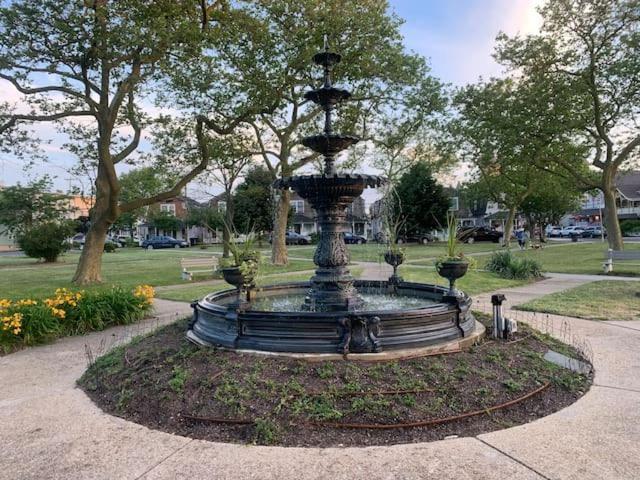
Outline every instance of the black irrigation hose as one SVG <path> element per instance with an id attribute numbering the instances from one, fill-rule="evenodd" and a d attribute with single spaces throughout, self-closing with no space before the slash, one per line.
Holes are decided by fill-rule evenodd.
<path id="1" fill-rule="evenodd" d="M 385 429 L 410 428 L 430 426 L 453 422 L 459 420 L 488 413 L 511 406 L 528 399 L 545 390 L 551 385 L 549 381 L 537 389 L 513 400 L 494 406 L 450 417 L 439 419 L 433 419 L 415 422 L 391 424 L 369 424 L 347 423 L 323 422 L 308 422 L 309 425 L 338 428 L 355 429 Z"/>
<path id="2" fill-rule="evenodd" d="M 197 422 L 210 423 L 229 424 L 246 425 L 255 423 L 255 421 L 251 419 L 235 419 L 216 417 L 202 417 L 183 414 L 182 418 L 192 421 Z"/>

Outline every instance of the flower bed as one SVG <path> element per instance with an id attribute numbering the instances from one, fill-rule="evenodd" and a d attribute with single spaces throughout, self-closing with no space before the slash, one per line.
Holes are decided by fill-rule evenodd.
<path id="1" fill-rule="evenodd" d="M 129 324 L 141 319 L 150 310 L 155 294 L 153 287 L 146 285 L 139 285 L 132 291 L 116 285 L 110 289 L 91 291 L 73 291 L 65 288 L 57 289 L 53 296 L 43 299 L 23 299 L 15 301 L 0 298 L 0 352 L 6 353 L 27 346 L 45 343 L 61 336 L 83 334 L 88 332 L 102 330 L 111 326 Z"/>

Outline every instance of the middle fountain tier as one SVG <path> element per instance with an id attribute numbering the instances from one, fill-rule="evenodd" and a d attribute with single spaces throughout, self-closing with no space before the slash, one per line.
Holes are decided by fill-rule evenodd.
<path id="1" fill-rule="evenodd" d="M 325 126 L 322 134 L 306 137 L 301 144 L 324 156 L 324 169 L 322 174 L 287 177 L 277 180 L 274 185 L 277 188 L 291 188 L 302 198 L 308 201 L 317 214 L 316 218 L 319 230 L 319 240 L 314 256 L 314 263 L 318 266 L 311 280 L 311 288 L 303 306 L 303 310 L 320 312 L 337 311 L 353 311 L 362 308 L 362 300 L 354 286 L 354 279 L 348 268 L 350 258 L 344 239 L 347 225 L 346 218 L 347 207 L 369 187 L 378 187 L 385 183 L 385 179 L 378 176 L 359 174 L 336 174 L 335 162 L 337 154 L 359 141 L 357 136 L 335 134 L 332 130 L 332 113 L 336 106 L 352 95 L 346 90 L 334 87 L 331 78 L 332 68 L 342 60 L 340 54 L 329 52 L 325 41 L 325 51 L 315 55 L 313 61 L 324 68 L 324 81 L 322 86 L 305 94 L 305 98 L 321 106 L 325 116 Z"/>

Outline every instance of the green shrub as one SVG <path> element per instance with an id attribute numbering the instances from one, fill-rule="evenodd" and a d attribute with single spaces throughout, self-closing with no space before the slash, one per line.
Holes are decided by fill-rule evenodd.
<path id="1" fill-rule="evenodd" d="M 487 263 L 485 268 L 489 271 L 497 274 L 501 276 L 508 271 L 514 259 L 512 254 L 510 250 L 501 250 L 493 253 L 490 257 Z"/>
<path id="2" fill-rule="evenodd" d="M 495 273 L 503 278 L 510 279 L 519 279 L 524 280 L 534 278 L 538 278 L 542 276 L 542 267 L 536 260 L 526 257 L 518 257 L 512 254 L 511 250 L 501 250 L 493 253 L 486 265 L 486 270 Z"/>
<path id="3" fill-rule="evenodd" d="M 116 246 L 115 244 L 110 242 L 106 242 L 104 246 L 104 252 L 108 253 L 112 253 L 116 251 Z"/>
<path id="4" fill-rule="evenodd" d="M 134 239 L 129 237 L 125 239 L 125 247 L 138 247 L 139 245 L 137 241 Z"/>
<path id="5" fill-rule="evenodd" d="M 632 219 L 625 219 L 620 222 L 620 227 L 623 235 L 628 235 L 633 233 L 640 232 L 640 220 Z"/>
<path id="6" fill-rule="evenodd" d="M 47 222 L 33 226 L 18 236 L 17 241 L 19 246 L 24 253 L 31 258 L 44 259 L 45 262 L 55 262 L 60 255 L 70 248 L 66 239 L 73 234 L 73 227 L 67 222 L 62 223 L 52 222 Z"/>

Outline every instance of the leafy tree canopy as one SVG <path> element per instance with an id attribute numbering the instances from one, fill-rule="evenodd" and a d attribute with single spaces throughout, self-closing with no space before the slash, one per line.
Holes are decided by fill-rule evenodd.
<path id="1" fill-rule="evenodd" d="M 40 223 L 61 221 L 69 211 L 68 196 L 60 193 L 51 193 L 53 183 L 47 176 L 23 186 L 19 184 L 0 189 L 0 229 L 11 234 L 19 235 Z"/>
<path id="2" fill-rule="evenodd" d="M 248 233 L 252 231 L 259 232 L 267 232 L 272 230 L 274 211 L 271 183 L 272 185 L 272 178 L 270 172 L 263 166 L 256 166 L 247 172 L 242 183 L 237 187 L 234 195 L 235 213 L 234 221 L 237 229 L 240 233 Z"/>
<path id="3" fill-rule="evenodd" d="M 175 230 L 179 230 L 183 228 L 184 224 L 181 220 L 171 213 L 163 211 L 154 211 L 149 214 L 148 218 L 148 222 L 150 226 L 157 228 L 159 230 L 164 230 L 165 232 L 169 232 Z"/>
<path id="4" fill-rule="evenodd" d="M 407 233 L 414 233 L 427 232 L 436 228 L 442 228 L 446 223 L 446 216 L 450 206 L 450 199 L 441 185 L 437 183 L 428 164 L 421 162 L 413 165 L 400 179 L 394 190 L 392 197 L 394 216 L 402 222 L 401 230 Z"/>

